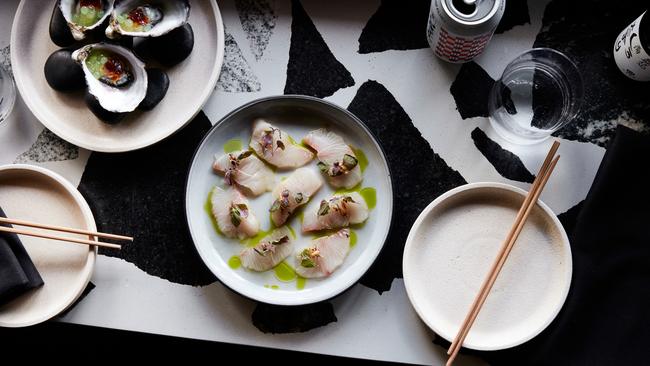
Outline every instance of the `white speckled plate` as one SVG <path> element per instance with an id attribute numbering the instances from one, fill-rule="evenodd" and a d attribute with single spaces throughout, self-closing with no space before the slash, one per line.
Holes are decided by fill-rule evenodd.
<path id="1" fill-rule="evenodd" d="M 96 257 L 96 248 L 92 247 L 20 235 L 20 239 L 44 281 L 44 286 L 25 293 L 16 299 L 0 307 L 0 327 L 21 327 L 43 322 L 55 316 L 72 304 L 81 295 L 92 275 Z M 0 204 L 8 217 L 63 226 L 95 231 L 96 227 L 92 213 L 87 203 L 77 189 L 62 177 L 55 173 L 43 168 L 29 165 L 0 165 Z M 84 237 L 75 234 L 55 233 L 59 236 Z M 40 231 L 39 229 L 20 227 L 32 231 Z"/>
<path id="2" fill-rule="evenodd" d="M 59 48 L 50 39 L 48 30 L 54 2 L 23 0 L 17 8 L 11 34 L 11 61 L 17 87 L 26 104 L 35 116 L 49 129 L 62 138 L 78 146 L 95 151 L 110 152 L 130 151 L 151 145 L 169 136 L 187 124 L 200 110 L 214 89 L 220 72 L 224 54 L 224 29 L 220 12 L 216 1 L 190 0 L 191 10 L 189 21 L 193 29 L 195 42 L 192 54 L 180 64 L 166 70 L 170 80 L 170 86 L 164 100 L 150 112 L 133 111 L 121 123 L 114 125 L 105 124 L 93 115 L 85 104 L 82 92 L 69 94 L 58 92 L 50 88 L 44 77 L 43 68 L 48 56 Z"/>
<path id="3" fill-rule="evenodd" d="M 414 224 L 408 236 L 403 258 L 403 274 L 408 297 L 421 318 L 433 331 L 450 341 L 454 338 L 505 238 L 525 197 L 525 191 L 509 185 L 497 183 L 474 183 L 455 188 L 442 195 L 426 207 Z M 547 327 L 561 309 L 569 290 L 572 271 L 572 259 L 568 238 L 561 224 L 550 208 L 540 201 L 533 210 L 484 305 L 462 346 L 478 350 L 497 350 L 516 346 L 534 337 Z"/>
<path id="4" fill-rule="evenodd" d="M 388 166 L 382 150 L 365 125 L 349 112 L 328 102 L 316 98 L 304 96 L 277 96 L 250 102 L 227 115 L 210 130 L 196 151 L 189 173 L 186 190 L 186 213 L 191 236 L 202 259 L 223 284 L 245 296 L 263 302 L 281 305 L 300 305 L 326 300 L 339 294 L 357 282 L 372 264 L 380 252 L 387 237 L 391 221 L 393 204 L 392 186 Z M 357 237 L 357 243 L 351 249 L 343 265 L 328 278 L 307 280 L 301 290 L 297 280 L 284 281 L 278 278 L 273 270 L 262 273 L 252 272 L 243 268 L 233 269 L 228 266 L 229 259 L 240 253 L 245 246 L 238 241 L 217 234 L 205 206 L 209 193 L 216 184 L 222 184 L 223 178 L 212 171 L 214 154 L 224 154 L 224 144 L 231 139 L 239 139 L 247 147 L 252 130 L 252 123 L 255 117 L 263 117 L 288 133 L 298 141 L 310 131 L 318 128 L 325 127 L 341 135 L 347 143 L 363 151 L 369 162 L 364 172 L 363 187 L 371 187 L 376 190 L 377 204 L 366 223 L 352 228 Z M 249 200 L 253 211 L 260 221 L 262 230 L 268 230 L 271 226 L 269 211 L 272 199 L 268 192 L 258 197 Z M 301 234 L 300 219 L 295 215 L 288 222 L 297 235 L 293 252 L 309 245 L 313 236 Z M 331 195 L 335 191 L 325 182 L 320 190 L 307 205 L 308 209 Z M 275 178 L 278 182 L 293 171 L 278 171 Z M 306 166 L 318 172 L 315 160 Z M 292 263 L 293 254 L 286 262 Z"/>

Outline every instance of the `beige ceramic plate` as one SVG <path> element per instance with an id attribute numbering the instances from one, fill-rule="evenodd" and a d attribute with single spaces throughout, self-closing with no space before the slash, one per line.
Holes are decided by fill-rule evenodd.
<path id="1" fill-rule="evenodd" d="M 525 194 L 523 190 L 509 185 L 497 183 L 473 183 L 456 188 L 442 195 L 425 208 L 414 224 L 408 236 L 403 259 L 403 275 L 408 296 L 418 314 L 429 327 L 442 337 L 450 341 L 454 338 L 473 300 L 514 220 Z M 541 332 L 555 317 L 565 301 L 571 283 L 572 263 L 569 241 L 561 224 L 551 209 L 541 201 L 532 211 L 492 290 L 463 345 L 468 348 L 480 350 L 494 350 L 512 347 L 525 342 Z"/>
<path id="2" fill-rule="evenodd" d="M 84 245 L 80 245 L 24 236 L 19 236 L 44 281 L 44 286 L 27 293 L 0 308 L 0 327 L 19 327 L 32 325 L 50 319 L 64 310 L 80 296 L 88 283 L 92 274 L 96 256 L 96 249 Z M 96 230 L 95 222 L 91 210 L 82 196 L 72 185 L 59 175 L 43 168 L 25 165 L 0 165 L 0 204 L 8 217 L 69 227 Z M 56 233 L 61 236 L 83 237 L 70 234 Z"/>
<path id="3" fill-rule="evenodd" d="M 214 89 L 220 72 L 224 53 L 224 32 L 222 20 L 216 1 L 190 0 L 191 5 L 190 22 L 194 32 L 195 42 L 192 54 L 181 63 L 167 70 L 171 82 L 166 96 L 158 106 L 149 112 L 134 111 L 117 125 L 109 125 L 102 122 L 89 111 L 84 102 L 83 93 L 64 94 L 51 89 L 45 80 L 43 69 L 46 60 L 51 53 L 59 48 L 50 39 L 48 29 L 54 1 L 36 3 L 31 0 L 22 0 L 18 8 L 14 20 L 11 37 L 11 58 L 16 85 L 23 99 L 34 115 L 49 129 L 62 138 L 74 144 L 94 151 L 113 152 L 130 151 L 151 145 L 167 137 L 187 124 L 202 107 Z"/>

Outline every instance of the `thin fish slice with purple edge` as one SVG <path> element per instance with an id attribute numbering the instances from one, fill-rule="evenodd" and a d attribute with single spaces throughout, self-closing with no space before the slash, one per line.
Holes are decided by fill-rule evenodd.
<path id="1" fill-rule="evenodd" d="M 314 158 L 314 154 L 310 150 L 295 143 L 288 133 L 259 118 L 254 121 L 253 127 L 253 131 L 249 145 L 260 158 L 277 167 L 283 169 L 300 167 L 306 164 Z"/>
<path id="2" fill-rule="evenodd" d="M 369 213 L 368 207 L 362 196 L 356 192 L 335 195 L 327 200 L 322 200 L 318 206 L 312 206 L 309 211 L 305 212 L 302 225 L 302 232 L 308 232 L 329 229 L 336 229 L 348 226 L 352 224 L 358 224 L 367 220 Z"/>
<path id="3" fill-rule="evenodd" d="M 328 236 L 314 239 L 311 246 L 299 251 L 296 256 L 296 273 L 301 276 L 307 278 L 317 278 L 330 276 L 344 261 L 350 249 L 350 233 L 349 229 L 342 229 L 337 232 Z"/>
<path id="4" fill-rule="evenodd" d="M 276 186 L 272 193 L 273 202 L 270 209 L 272 222 L 277 226 L 284 224 L 290 216 L 298 207 L 307 203 L 311 198 L 322 186 L 322 179 L 317 173 L 310 169 L 306 168 L 299 168 Z"/>
<path id="5" fill-rule="evenodd" d="M 244 267 L 254 271 L 261 272 L 269 270 L 276 266 L 290 255 L 293 251 L 293 244 L 292 235 L 290 231 L 286 226 L 282 226 L 263 238 L 255 247 L 244 249 L 239 255 L 241 262 Z"/>
<path id="6" fill-rule="evenodd" d="M 362 174 L 357 157 L 349 145 L 339 135 L 322 128 L 310 132 L 302 141 L 313 149 L 317 151 L 317 156 L 319 160 L 318 167 L 328 178 L 329 183 L 334 187 L 350 189 L 362 181 Z"/>
<path id="7" fill-rule="evenodd" d="M 254 196 L 257 196 L 267 191 L 271 191 L 275 184 L 275 179 L 273 171 L 250 150 L 240 150 L 219 156 L 215 156 L 215 161 L 213 165 L 213 170 L 218 173 L 224 176 L 225 183 L 229 185 L 236 184 L 244 188 L 246 192 Z"/>
<path id="8" fill-rule="evenodd" d="M 216 220 L 220 231 L 227 237 L 242 239 L 255 236 L 259 231 L 260 225 L 258 220 L 253 213 L 247 200 L 236 187 L 229 187 L 223 188 L 216 186 L 213 190 L 211 196 L 212 213 Z"/>

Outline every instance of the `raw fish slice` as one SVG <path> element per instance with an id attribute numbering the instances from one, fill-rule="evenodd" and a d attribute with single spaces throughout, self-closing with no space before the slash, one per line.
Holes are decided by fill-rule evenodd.
<path id="1" fill-rule="evenodd" d="M 318 165 L 321 171 L 326 174 L 331 185 L 338 188 L 342 187 L 349 189 L 357 185 L 362 179 L 362 175 L 357 158 L 350 146 L 338 135 L 325 129 L 320 129 L 310 132 L 303 140 L 303 142 L 317 151 L 317 156 L 320 161 Z"/>
<path id="2" fill-rule="evenodd" d="M 349 229 L 342 229 L 334 234 L 313 240 L 313 245 L 297 253 L 296 273 L 301 276 L 307 278 L 312 278 L 325 277 L 331 275 L 344 261 L 349 251 L 350 245 L 350 234 Z"/>
<path id="3" fill-rule="evenodd" d="M 259 231 L 259 222 L 251 210 L 247 199 L 238 191 L 236 187 L 228 187 L 224 189 L 217 186 L 213 190 L 211 196 L 212 213 L 216 219 L 220 231 L 229 238 L 237 238 L 242 239 L 255 236 Z"/>
<path id="4" fill-rule="evenodd" d="M 253 126 L 253 132 L 249 145 L 256 153 L 261 158 L 273 165 L 279 168 L 296 168 L 304 165 L 313 159 L 314 155 L 311 151 L 295 143 L 288 133 L 275 127 L 262 119 L 255 119 Z"/>
<path id="5" fill-rule="evenodd" d="M 307 168 L 299 168 L 284 180 L 280 182 L 272 192 L 272 196 L 274 200 L 270 209 L 272 222 L 277 226 L 284 224 L 289 217 L 295 210 L 298 207 L 307 203 L 314 194 L 319 190 L 322 185 L 322 178 L 315 172 Z"/>
<path id="6" fill-rule="evenodd" d="M 364 222 L 368 217 L 368 207 L 362 196 L 356 192 L 352 192 L 348 194 L 335 195 L 328 200 L 322 200 L 320 204 L 309 211 L 305 213 L 302 225 L 302 231 L 307 232 L 328 229 L 336 229 Z"/>
<path id="7" fill-rule="evenodd" d="M 225 154 L 216 158 L 212 168 L 219 174 L 224 175 L 226 184 L 231 185 L 234 183 L 244 188 L 253 196 L 257 196 L 267 191 L 271 191 L 275 183 L 274 172 L 249 150 L 242 150 Z"/>
<path id="8" fill-rule="evenodd" d="M 254 271 L 262 272 L 273 268 L 290 255 L 293 250 L 293 244 L 292 235 L 289 229 L 285 225 L 275 230 L 269 235 L 265 237 L 254 247 L 243 250 L 239 256 L 244 267 Z"/>

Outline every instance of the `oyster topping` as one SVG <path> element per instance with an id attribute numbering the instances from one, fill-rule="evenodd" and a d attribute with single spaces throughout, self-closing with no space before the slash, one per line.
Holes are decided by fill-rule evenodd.
<path id="1" fill-rule="evenodd" d="M 87 27 L 92 25 L 99 21 L 103 17 L 105 13 L 103 9 L 102 0 L 80 0 L 77 4 L 72 19 L 73 23 L 83 26 Z"/>
<path id="2" fill-rule="evenodd" d="M 92 49 L 85 61 L 86 65 L 93 76 L 100 81 L 108 85 L 115 87 L 124 87 L 134 80 L 133 73 L 129 64 L 123 57 L 115 53 L 106 50 Z"/>
<path id="3" fill-rule="evenodd" d="M 146 32 L 151 30 L 155 25 L 161 21 L 164 15 L 162 10 L 158 7 L 146 4 L 136 7 L 126 13 L 121 14 L 117 16 L 117 21 L 122 29 L 128 32 Z"/>

